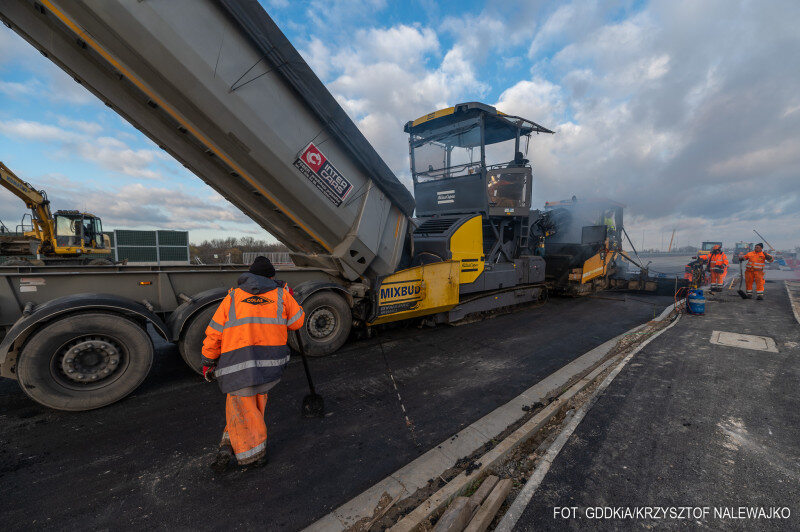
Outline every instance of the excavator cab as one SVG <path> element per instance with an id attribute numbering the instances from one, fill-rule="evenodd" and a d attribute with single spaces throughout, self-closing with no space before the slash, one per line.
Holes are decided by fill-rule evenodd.
<path id="1" fill-rule="evenodd" d="M 56 253 L 73 253 L 77 252 L 84 253 L 90 253 L 107 248 L 100 218 L 88 213 L 82 213 L 76 210 L 70 211 L 59 210 L 55 213 L 54 217 Z"/>

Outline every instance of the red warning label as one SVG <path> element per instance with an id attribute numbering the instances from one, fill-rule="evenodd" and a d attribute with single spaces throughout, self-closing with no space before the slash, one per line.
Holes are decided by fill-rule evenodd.
<path id="1" fill-rule="evenodd" d="M 309 143 L 298 159 L 294 162 L 294 166 L 299 170 L 335 205 L 340 206 L 343 201 L 352 189 L 352 185 L 331 163 L 313 143 Z"/>

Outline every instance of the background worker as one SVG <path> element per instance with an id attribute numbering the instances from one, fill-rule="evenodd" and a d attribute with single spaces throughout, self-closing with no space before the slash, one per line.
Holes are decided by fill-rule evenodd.
<path id="1" fill-rule="evenodd" d="M 603 213 L 602 218 L 601 225 L 605 225 L 607 229 L 607 235 L 608 239 L 613 241 L 616 231 L 615 219 L 615 215 L 614 211 L 609 209 Z"/>
<path id="2" fill-rule="evenodd" d="M 767 253 L 763 252 L 763 244 L 759 243 L 754 246 L 754 251 L 739 255 L 740 262 L 744 261 L 748 261 L 745 272 L 745 279 L 748 298 L 752 298 L 753 294 L 753 283 L 755 282 L 757 300 L 763 300 L 764 292 L 764 268 L 765 262 L 773 263 L 773 257 Z"/>
<path id="3" fill-rule="evenodd" d="M 707 268 L 711 275 L 711 291 L 721 291 L 723 288 L 729 262 L 727 257 L 719 244 L 713 246 L 712 250 L 708 258 Z"/>
<path id="4" fill-rule="evenodd" d="M 226 425 L 218 453 L 210 466 L 219 473 L 230 466 L 234 457 L 239 465 L 263 465 L 267 462 L 266 448 L 267 432 L 264 414 L 269 390 L 278 383 L 291 354 L 287 344 L 288 330 L 300 329 L 304 320 L 304 312 L 285 283 L 273 279 L 277 272 L 267 257 L 258 256 L 247 272 L 238 278 L 238 288 L 232 289 L 219 306 L 208 326 L 202 350 L 203 362 L 203 374 L 206 380 L 216 379 L 222 392 L 226 394 Z"/>

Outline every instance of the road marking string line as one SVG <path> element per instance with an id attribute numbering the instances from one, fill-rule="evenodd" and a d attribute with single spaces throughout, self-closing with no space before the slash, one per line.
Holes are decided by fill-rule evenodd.
<path id="1" fill-rule="evenodd" d="M 378 342 L 387 371 L 397 396 L 399 404 L 405 420 L 406 425 L 409 429 L 412 440 L 416 447 L 420 448 L 421 446 L 416 437 L 414 424 L 409 417 L 401 395 L 384 350 L 383 345 L 379 338 Z"/>

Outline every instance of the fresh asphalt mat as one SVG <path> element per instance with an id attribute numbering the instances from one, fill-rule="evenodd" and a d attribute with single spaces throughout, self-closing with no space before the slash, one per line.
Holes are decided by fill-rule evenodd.
<path id="1" fill-rule="evenodd" d="M 518 522 L 515 530 L 684 528 L 800 530 L 800 338 L 800 327 L 794 318 L 782 282 L 768 283 L 766 301 L 744 300 L 730 294 L 707 303 L 705 316 L 687 316 L 639 352 L 613 381 L 572 434 Z M 778 353 L 711 344 L 713 331 L 772 337 Z M 620 512 L 648 507 L 692 508 L 688 514 L 677 508 L 676 513 L 690 518 L 642 519 L 640 515 L 627 518 Z M 739 519 L 741 508 L 762 508 L 768 513 L 779 507 L 782 519 Z"/>
<path id="2" fill-rule="evenodd" d="M 660 313 L 673 300 L 669 297 L 614 294 L 601 298 L 553 299 L 544 305 L 457 327 L 442 326 L 430 329 L 399 328 L 383 332 L 376 338 L 351 343 L 331 357 L 311 360 L 311 369 L 329 415 L 323 419 L 301 419 L 300 404 L 307 390 L 300 360 L 292 360 L 281 383 L 271 392 L 267 408 L 269 464 L 263 468 L 215 477 L 208 467 L 224 424 L 224 395 L 184 367 L 174 346 L 159 344 L 152 374 L 132 396 L 117 404 L 91 412 L 67 413 L 51 411 L 32 403 L 12 380 L 0 380 L 0 511 L 4 530 L 35 527 L 58 529 L 181 528 L 235 528 L 265 530 L 295 530 L 308 525 L 585 352 Z M 387 363 L 395 378 L 411 425 L 406 422 L 387 371 Z"/>

